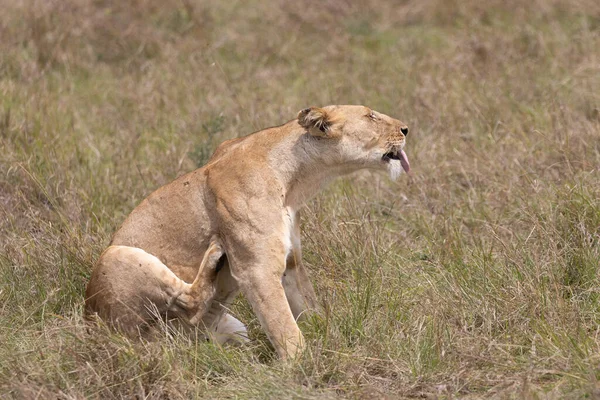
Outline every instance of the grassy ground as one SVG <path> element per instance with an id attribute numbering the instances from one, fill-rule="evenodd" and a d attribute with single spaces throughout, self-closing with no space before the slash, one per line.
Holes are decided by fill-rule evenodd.
<path id="1" fill-rule="evenodd" d="M 600 395 L 600 171 L 600 4 L 593 0 L 474 1 L 238 1 L 153 0 L 121 1 L 6 0 L 0 9 L 0 397 L 29 398 L 422 398 L 590 398 Z M 200 165 L 220 141 L 292 119 L 301 107 L 328 104 L 364 104 L 405 121 L 411 128 L 407 150 L 415 173 L 392 184 L 384 175 L 361 174 L 336 182 L 306 207 L 303 222 L 304 255 L 326 313 L 302 325 L 309 344 L 306 356 L 293 367 L 279 363 L 246 302 L 240 299 L 234 312 L 251 327 L 252 345 L 241 349 L 225 349 L 180 338 L 150 343 L 132 342 L 101 327 L 87 327 L 81 319 L 84 290 L 94 261 L 129 211 L 155 188 Z"/>

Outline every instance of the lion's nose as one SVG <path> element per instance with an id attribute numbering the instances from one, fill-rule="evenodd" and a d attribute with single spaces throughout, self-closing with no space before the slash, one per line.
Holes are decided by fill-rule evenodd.
<path id="1" fill-rule="evenodd" d="M 407 136 L 409 131 L 409 128 L 405 125 L 400 128 L 401 133 L 405 136 Z"/>

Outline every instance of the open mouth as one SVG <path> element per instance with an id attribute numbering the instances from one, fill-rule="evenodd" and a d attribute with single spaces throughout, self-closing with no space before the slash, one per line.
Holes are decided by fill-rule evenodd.
<path id="1" fill-rule="evenodd" d="M 406 153 L 402 150 L 397 150 L 399 151 L 391 151 L 386 153 L 382 156 L 382 160 L 385 162 L 390 162 L 390 160 L 396 160 L 400 161 L 401 164 L 404 171 L 408 173 L 410 170 L 410 164 L 407 157 Z"/>

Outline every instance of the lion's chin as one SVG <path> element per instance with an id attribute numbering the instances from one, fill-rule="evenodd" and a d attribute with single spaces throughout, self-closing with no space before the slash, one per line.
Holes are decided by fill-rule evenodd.
<path id="1" fill-rule="evenodd" d="M 390 178 L 394 181 L 396 181 L 401 174 L 403 170 L 403 166 L 399 160 L 390 159 L 387 163 L 387 167 Z"/>

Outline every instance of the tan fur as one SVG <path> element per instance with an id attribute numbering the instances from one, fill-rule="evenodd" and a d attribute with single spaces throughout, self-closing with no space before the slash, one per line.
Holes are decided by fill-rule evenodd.
<path id="1" fill-rule="evenodd" d="M 382 159 L 384 154 L 404 148 L 406 126 L 401 122 L 362 106 L 329 106 L 302 110 L 296 120 L 243 137 L 224 142 L 215 152 L 208 164 L 158 189 L 134 209 L 114 236 L 110 246 L 101 256 L 93 272 L 86 294 L 86 309 L 89 314 L 96 314 L 127 332 L 136 332 L 149 318 L 145 312 L 149 303 L 157 305 L 159 311 L 183 319 L 185 323 L 214 328 L 240 290 L 246 297 L 281 358 L 296 355 L 303 347 L 303 338 L 295 320 L 305 311 L 318 308 L 314 291 L 301 260 L 298 209 L 326 183 L 339 176 L 366 168 L 393 171 L 399 168 L 399 160 Z M 228 260 L 217 274 L 214 265 L 221 253 L 221 245 Z"/>
<path id="2" fill-rule="evenodd" d="M 190 285 L 180 279 L 156 257 L 139 248 L 116 245 L 109 246 L 101 256 L 88 285 L 86 304 L 87 308 L 96 312 L 114 326 L 129 334 L 142 334 L 152 321 L 158 317 L 177 318 L 186 326 L 197 326 L 208 309 L 208 302 L 215 293 L 214 281 L 216 277 L 215 267 L 223 252 L 218 241 L 213 240 L 205 253 L 195 279 Z"/>

